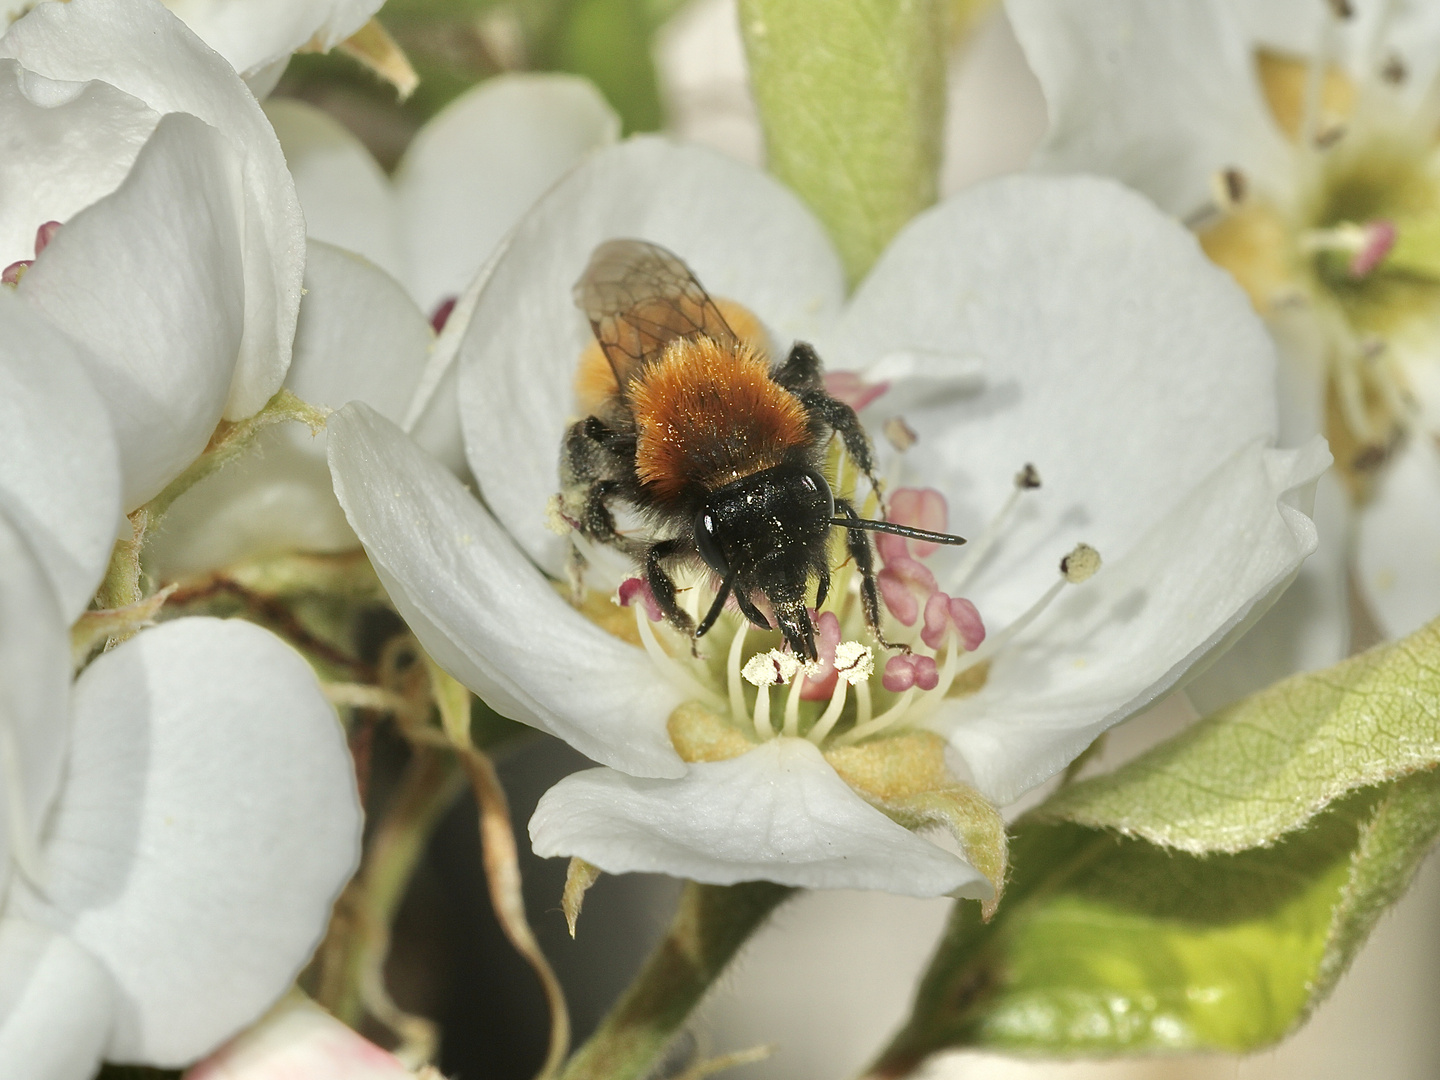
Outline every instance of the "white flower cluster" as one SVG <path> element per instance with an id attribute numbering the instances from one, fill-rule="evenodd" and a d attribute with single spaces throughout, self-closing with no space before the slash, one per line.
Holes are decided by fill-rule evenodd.
<path id="1" fill-rule="evenodd" d="M 335 44 L 367 22 L 378 3 L 50 0 L 13 5 L 0 59 L 0 928 L 0 1075 L 85 1080 L 103 1059 L 178 1067 L 196 1060 L 267 1013 L 307 961 L 358 858 L 361 815 L 345 733 L 305 660 L 273 634 L 242 621 L 179 617 L 90 649 L 92 625 L 136 627 L 159 608 L 113 587 L 139 556 L 162 582 L 272 553 L 363 551 L 415 636 L 438 665 L 501 713 L 565 740 L 599 764 L 548 791 L 529 825 L 535 850 L 614 872 L 659 871 L 719 885 L 748 881 L 994 899 L 1004 879 L 1002 806 L 1041 784 L 1260 618 L 1318 544 L 1309 502 L 1330 457 L 1315 417 L 1277 450 L 1276 349 L 1248 296 L 1173 217 L 1112 179 L 1032 173 L 977 185 L 915 217 L 852 291 L 823 228 L 793 194 L 761 171 L 654 135 L 618 142 L 619 121 L 588 84 L 568 77 L 503 76 L 459 98 L 420 133 L 391 177 L 333 119 L 297 102 L 258 103 L 294 49 Z M 600 244 L 649 240 L 683 259 L 758 355 L 780 361 L 798 340 L 815 345 L 835 397 L 853 404 L 879 452 L 889 506 L 837 444 L 825 459 L 835 493 L 912 527 L 969 536 L 965 549 L 884 537 L 874 582 L 842 555 L 814 609 L 815 661 L 720 602 L 704 639 L 670 627 L 630 553 L 569 534 L 558 492 L 562 439 L 582 416 L 576 373 L 596 333 L 571 291 Z M 1219 96 L 1137 94 L 1147 72 L 1218 79 L 1204 61 L 1169 62 L 1160 45 L 1117 51 L 1105 34 L 1174 32 L 1183 13 L 1228 62 L 1240 38 L 1215 0 L 1098 0 L 1070 22 L 1075 5 L 1012 0 L 1009 8 L 1058 118 L 1041 164 L 1109 172 L 1186 215 L 1230 164 L 1274 186 L 1273 148 L 1227 111 L 1235 160 L 1202 139 L 1151 161 L 1149 138 Z M 242 463 L 199 480 L 147 536 L 145 509 L 283 391 L 331 414 L 324 439 L 277 425 Z M 210 1063 L 214 1076 L 268 1053 L 272 1036 L 297 1057 L 370 1053 L 307 1006 L 290 1004 Z M 1374 227 L 1314 233 L 1373 270 L 1395 238 Z M 1068 85 L 1075 49 L 1150 66 Z M 697 568 L 676 600 L 699 621 L 718 583 Z M 1062 107 L 1085 93 L 1110 103 L 1113 128 L 1091 132 L 1095 110 Z"/>

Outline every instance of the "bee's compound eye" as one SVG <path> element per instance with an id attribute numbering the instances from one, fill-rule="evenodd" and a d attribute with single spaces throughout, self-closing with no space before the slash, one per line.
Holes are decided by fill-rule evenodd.
<path id="1" fill-rule="evenodd" d="M 728 564 L 718 539 L 716 517 L 707 509 L 702 509 L 696 516 L 694 531 L 696 546 L 701 557 L 708 566 L 722 576 L 727 575 L 729 571 Z"/>
<path id="2" fill-rule="evenodd" d="M 834 515 L 834 502 L 832 493 L 826 480 L 820 473 L 814 470 L 807 469 L 801 475 L 801 486 L 808 491 L 816 493 L 818 501 L 824 503 L 826 519 Z"/>

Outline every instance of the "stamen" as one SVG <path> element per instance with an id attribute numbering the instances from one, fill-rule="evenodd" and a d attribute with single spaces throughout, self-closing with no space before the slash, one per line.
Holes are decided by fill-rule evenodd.
<path id="1" fill-rule="evenodd" d="M 19 282 L 34 260 L 19 260 L 0 270 L 0 284 L 13 287 L 18 286 Z"/>
<path id="2" fill-rule="evenodd" d="M 1347 269 L 1350 276 L 1356 279 L 1364 278 L 1378 268 L 1393 248 L 1398 238 L 1398 231 L 1393 223 L 1384 219 L 1376 219 L 1361 225 L 1346 222 L 1330 228 L 1311 230 L 1300 237 L 1300 248 L 1303 253 L 1337 252 L 1351 256 Z"/>
<path id="3" fill-rule="evenodd" d="M 715 691 L 695 677 L 692 673 L 673 659 L 659 643 L 642 603 L 634 606 L 637 626 L 643 647 L 664 677 L 683 693 L 718 710 L 724 708 L 725 702 Z"/>
<path id="4" fill-rule="evenodd" d="M 890 384 L 887 380 L 873 384 L 865 382 L 858 373 L 850 371 L 835 371 L 825 373 L 823 380 L 825 390 L 830 396 L 851 406 L 857 413 L 882 395 L 889 389 Z"/>
<path id="5" fill-rule="evenodd" d="M 745 641 L 750 625 L 748 619 L 742 619 L 730 645 L 727 660 L 727 684 L 731 713 L 737 723 L 747 718 L 743 692 L 740 659 Z"/>
<path id="6" fill-rule="evenodd" d="M 618 587 L 614 602 L 623 607 L 631 607 L 637 600 L 641 602 L 651 622 L 659 622 L 664 617 L 648 583 L 639 578 L 628 578 Z"/>
<path id="7" fill-rule="evenodd" d="M 989 638 L 976 650 L 967 654 L 966 659 L 957 666 L 954 675 L 959 675 L 993 656 L 1037 619 L 1064 589 L 1067 585 L 1080 584 L 1090 579 L 1101 567 L 1101 557 L 1097 550 L 1087 544 L 1080 543 L 1061 560 L 1059 568 L 1061 576 L 1034 604 L 1000 632 Z"/>
<path id="8" fill-rule="evenodd" d="M 917 694 L 917 689 L 912 687 L 905 691 L 895 704 L 885 712 L 867 723 L 859 724 L 836 739 L 836 745 L 843 746 L 852 744 L 892 725 L 904 718 Z"/>
<path id="9" fill-rule="evenodd" d="M 1212 195 L 1219 210 L 1227 212 L 1233 210 L 1243 202 L 1248 192 L 1248 183 L 1245 174 L 1238 169 L 1231 167 L 1219 171 L 1212 176 Z"/>
<path id="10" fill-rule="evenodd" d="M 763 741 L 774 737 L 775 733 L 770 721 L 769 704 L 769 692 L 772 685 L 789 681 L 799 671 L 800 663 L 790 654 L 773 649 L 766 653 L 757 654 L 747 661 L 742 672 L 743 677 L 757 687 L 753 721 L 757 736 Z"/>
<path id="11" fill-rule="evenodd" d="M 874 669 L 874 655 L 872 649 L 856 641 L 846 641 L 837 646 L 835 666 L 839 677 L 829 705 L 809 733 L 808 739 L 819 746 L 829 734 L 839 718 L 845 702 L 846 687 L 868 680 Z"/>
<path id="12" fill-rule="evenodd" d="M 901 416 L 894 416 L 885 421 L 882 428 L 883 433 L 889 443 L 898 451 L 903 453 L 913 447 L 918 440 L 918 435 Z"/>
<path id="13" fill-rule="evenodd" d="M 1023 494 L 1041 488 L 1041 478 L 1033 464 L 1026 463 L 1015 476 L 1013 489 L 1000 510 L 978 538 L 967 545 L 966 553 L 955 569 L 951 579 L 949 591 L 953 594 L 960 591 L 998 540 L 1004 527 Z"/>

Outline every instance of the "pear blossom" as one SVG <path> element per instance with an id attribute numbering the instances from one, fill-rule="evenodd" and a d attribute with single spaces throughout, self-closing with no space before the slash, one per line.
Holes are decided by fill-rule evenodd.
<path id="1" fill-rule="evenodd" d="M 280 639 L 248 623 L 182 618 L 145 631 L 95 658 L 72 681 L 70 624 L 82 615 L 105 570 L 123 499 L 124 466 L 105 400 L 90 380 L 93 358 L 8 289 L 0 289 L 0 770 L 0 1075 L 86 1080 L 104 1059 L 174 1067 L 196 1059 L 260 1015 L 291 983 L 326 929 L 331 904 L 357 862 L 361 821 L 353 770 L 341 727 L 307 663 Z"/>
<path id="2" fill-rule="evenodd" d="M 276 84 L 291 54 L 306 47 L 326 52 L 359 30 L 380 8 L 384 0 L 274 0 L 265 3 L 254 0 L 164 0 L 165 4 L 203 41 L 227 61 L 261 98 Z M 37 0 L 0 0 L 0 23 L 12 21 L 37 6 Z"/>
<path id="3" fill-rule="evenodd" d="M 128 511 L 150 499 L 204 448 L 218 420 L 251 416 L 279 389 L 290 359 L 304 260 L 304 231 L 299 205 L 277 141 L 256 101 L 232 69 L 154 0 L 78 0 L 41 4 L 11 24 L 0 39 L 0 123 L 8 137 L 0 167 L 0 265 L 24 264 L 14 294 L 83 346 L 85 362 L 107 403 L 124 466 L 123 508 Z"/>
<path id="4" fill-rule="evenodd" d="M 1330 459 L 1322 443 L 1275 451 L 1274 349 L 1240 289 L 1205 260 L 1187 234 L 1137 197 L 1104 180 L 1015 177 L 978 186 L 916 217 L 848 299 L 837 256 L 812 215 L 776 181 L 710 151 L 642 137 L 595 155 L 555 187 L 519 224 L 480 288 L 460 349 L 461 419 L 483 505 L 397 427 L 356 403 L 332 417 L 329 454 L 338 497 L 392 599 L 434 659 L 498 710 L 563 738 L 603 766 L 568 777 L 544 796 L 529 826 L 537 853 L 578 857 L 608 872 L 660 871 L 718 884 L 761 878 L 792 885 L 991 897 L 1003 869 L 992 858 L 1000 827 L 994 810 L 1056 773 L 1102 732 L 1175 686 L 1191 665 L 1257 616 L 1316 544 L 1305 492 Z M 924 567 L 909 624 L 893 603 L 881 629 L 935 667 L 901 677 L 861 616 L 852 572 L 839 565 L 818 624 L 839 623 L 829 700 L 805 699 L 801 677 L 821 676 L 731 611 L 697 645 L 652 620 L 641 589 L 618 587 L 636 568 L 593 544 L 582 581 L 565 583 L 569 539 L 553 532 L 560 439 L 576 412 L 573 375 L 592 334 L 570 293 L 597 244 L 616 237 L 648 238 L 681 256 L 717 302 L 754 323 L 754 344 L 778 359 L 797 338 L 814 343 L 829 370 L 886 390 L 863 409 L 892 489 L 912 488 L 899 510 L 969 536 L 967 548 L 882 550 L 889 571 L 908 559 Z M 829 460 L 835 490 L 874 500 L 839 457 Z M 706 573 L 680 583 L 686 602 L 703 612 L 715 587 Z M 907 451 L 887 451 L 881 431 L 898 415 L 913 437 Z M 964 854 L 911 830 L 949 829 Z"/>
<path id="5" fill-rule="evenodd" d="M 1035 161 L 1041 170 L 1097 172 L 1121 179 L 1193 227 L 1206 251 L 1245 287 L 1281 344 L 1282 441 L 1293 442 L 1323 430 L 1336 449 L 1338 481 L 1329 492 L 1322 549 L 1291 613 L 1289 633 L 1270 643 L 1308 668 L 1331 662 L 1344 653 L 1346 538 L 1352 534 L 1361 593 L 1387 635 L 1406 634 L 1440 612 L 1440 519 L 1432 512 L 1440 486 L 1436 440 L 1440 393 L 1436 235 L 1440 176 L 1437 167 L 1433 83 L 1440 60 L 1440 19 L 1433 4 L 1364 0 L 1340 5 L 1319 0 L 1270 0 L 1246 5 L 1220 0 L 1101 0 L 1080 5 L 1008 0 L 1008 11 L 1048 100 L 1052 128 Z M 1359 512 L 1356 526 L 1347 525 L 1346 494 Z"/>
<path id="6" fill-rule="evenodd" d="M 425 448 L 459 472 L 465 469 L 452 370 L 453 343 L 434 338 L 461 293 L 514 222 L 555 180 L 589 151 L 616 139 L 620 122 L 590 84 L 572 76 L 516 75 L 493 79 L 459 97 L 422 129 L 390 180 L 358 140 L 326 114 L 299 101 L 275 100 L 266 106 L 294 175 L 310 235 L 302 303 L 285 387 L 310 404 L 334 408 L 352 400 L 363 400 L 411 432 Z M 325 439 L 287 424 L 262 433 L 247 458 L 203 480 L 175 503 L 149 554 L 159 576 L 172 578 L 225 566 L 243 558 L 285 551 L 324 553 L 352 550 L 358 543 L 335 499 L 325 461 Z"/>

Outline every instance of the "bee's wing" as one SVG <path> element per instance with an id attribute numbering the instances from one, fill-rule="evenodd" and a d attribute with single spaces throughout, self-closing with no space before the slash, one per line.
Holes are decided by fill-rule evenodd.
<path id="1" fill-rule="evenodd" d="M 647 363 L 660 357 L 670 340 L 706 335 L 724 344 L 737 341 L 717 306 L 681 259 L 658 245 L 633 238 L 607 241 L 596 248 L 585 271 L 574 288 L 575 301 L 588 318 L 596 338 L 609 361 L 621 391 Z"/>

